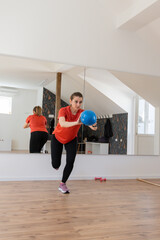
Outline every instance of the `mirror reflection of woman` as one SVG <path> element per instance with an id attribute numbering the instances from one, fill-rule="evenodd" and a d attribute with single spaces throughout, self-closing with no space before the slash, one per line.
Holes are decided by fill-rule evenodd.
<path id="1" fill-rule="evenodd" d="M 66 154 L 66 164 L 63 173 L 62 180 L 60 184 L 58 189 L 63 193 L 69 193 L 69 189 L 67 188 L 66 183 L 71 173 L 73 168 L 77 150 L 77 134 L 79 130 L 82 123 L 81 124 L 80 117 L 81 113 L 84 111 L 81 107 L 83 99 L 83 97 L 81 93 L 80 92 L 76 92 L 71 95 L 70 100 L 70 106 L 65 107 L 61 108 L 58 115 L 58 119 L 59 121 L 55 129 L 52 134 L 51 145 L 51 150 L 52 166 L 57 170 L 58 170 L 61 164 L 61 159 L 63 147 L 63 145 L 65 146 Z M 90 126 L 89 127 L 93 130 L 97 130 L 97 127 L 95 123 L 94 125 Z"/>
<path id="2" fill-rule="evenodd" d="M 45 143 L 47 142 L 48 138 L 48 132 L 46 128 L 47 122 L 46 118 L 42 115 L 42 108 L 39 106 L 35 106 L 33 109 L 33 115 L 28 116 L 24 125 L 24 128 L 29 128 L 30 126 L 31 132 L 30 142 L 29 151 L 31 153 L 40 153 Z"/>

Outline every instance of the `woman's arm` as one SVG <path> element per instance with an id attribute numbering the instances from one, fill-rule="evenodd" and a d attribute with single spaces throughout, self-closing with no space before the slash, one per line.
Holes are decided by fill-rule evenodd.
<path id="1" fill-rule="evenodd" d="M 80 117 L 77 121 L 73 122 L 69 122 L 65 121 L 65 117 L 61 117 L 59 118 L 59 122 L 62 128 L 63 127 L 70 127 L 78 125 L 79 125 L 83 124 L 80 122 Z"/>
<path id="2" fill-rule="evenodd" d="M 25 130 L 25 128 L 29 128 L 29 123 L 25 123 L 23 127 Z"/>

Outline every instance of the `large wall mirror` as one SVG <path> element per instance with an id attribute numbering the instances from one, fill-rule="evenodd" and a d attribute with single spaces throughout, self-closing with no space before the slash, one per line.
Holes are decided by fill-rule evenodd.
<path id="1" fill-rule="evenodd" d="M 84 109 L 92 110 L 96 113 L 97 117 L 98 130 L 95 132 L 83 125 L 79 131 L 78 142 L 79 140 L 78 151 L 79 154 L 122 154 L 145 155 L 159 155 L 159 104 L 160 100 L 158 91 L 159 87 L 159 82 L 155 79 L 141 75 L 131 73 L 121 72 L 105 69 L 101 69 L 42 61 L 8 56 L 0 56 L 0 151 L 5 152 L 28 152 L 30 135 L 29 129 L 24 130 L 23 126 L 28 115 L 32 115 L 32 110 L 34 106 L 39 105 L 43 107 L 43 115 L 47 118 L 48 124 L 48 131 L 50 132 L 51 122 L 55 115 L 56 76 L 58 72 L 62 72 L 61 93 L 61 103 L 63 107 L 69 104 L 69 98 L 72 93 L 76 91 L 82 92 L 84 96 Z"/>

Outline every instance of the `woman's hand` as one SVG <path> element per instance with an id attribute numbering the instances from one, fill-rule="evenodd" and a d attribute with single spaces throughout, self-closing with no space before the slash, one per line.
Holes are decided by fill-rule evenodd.
<path id="1" fill-rule="evenodd" d="M 97 129 L 97 123 L 94 124 L 90 126 L 89 126 L 92 130 L 96 131 Z"/>
<path id="2" fill-rule="evenodd" d="M 80 120 L 81 114 L 77 121 L 77 125 L 80 125 L 78 124 L 82 125 L 81 118 Z"/>
<path id="3" fill-rule="evenodd" d="M 25 123 L 23 127 L 24 128 L 29 128 L 30 124 L 29 123 Z"/>
<path id="4" fill-rule="evenodd" d="M 65 121 L 65 117 L 61 117 L 59 118 L 59 122 L 62 128 L 63 127 L 72 127 L 77 125 L 81 125 L 83 123 L 80 122 L 80 118 L 78 118 L 78 120 L 74 122 L 69 122 Z"/>

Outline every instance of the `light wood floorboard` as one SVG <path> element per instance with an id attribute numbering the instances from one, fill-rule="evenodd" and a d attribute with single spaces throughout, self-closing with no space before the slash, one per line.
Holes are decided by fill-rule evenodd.
<path id="1" fill-rule="evenodd" d="M 134 180 L 109 180 L 102 182 L 92 180 L 86 181 L 77 181 L 68 181 L 68 186 L 71 190 L 71 194 L 63 194 L 58 191 L 59 181 L 42 181 L 0 182 L 0 240 L 89 240 L 160 240 L 160 188 L 152 185 L 147 184 Z M 160 184 L 160 179 L 149 180 L 151 181 Z"/>

